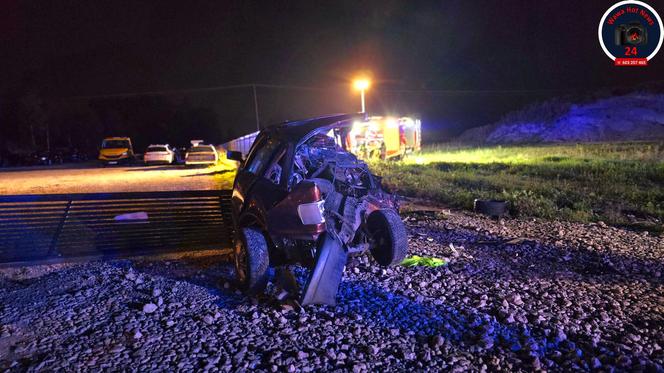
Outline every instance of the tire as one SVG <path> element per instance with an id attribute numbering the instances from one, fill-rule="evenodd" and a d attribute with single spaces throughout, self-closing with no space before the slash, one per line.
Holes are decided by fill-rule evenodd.
<path id="1" fill-rule="evenodd" d="M 501 217 L 507 215 L 507 202 L 503 201 L 489 200 L 483 200 L 475 199 L 474 202 L 474 211 L 492 217 Z"/>
<path id="2" fill-rule="evenodd" d="M 408 243 L 406 229 L 398 213 L 394 210 L 387 209 L 385 210 L 379 210 L 372 212 L 367 220 L 367 229 L 374 242 L 371 249 L 371 253 L 374 259 L 382 266 L 389 266 L 401 263 L 407 254 Z"/>
<path id="3" fill-rule="evenodd" d="M 242 228 L 239 233 L 239 238 L 236 243 L 234 259 L 237 279 L 241 286 L 248 295 L 255 295 L 264 291 L 267 284 L 268 277 L 269 261 L 268 245 L 262 233 L 258 230 L 254 228 Z"/>

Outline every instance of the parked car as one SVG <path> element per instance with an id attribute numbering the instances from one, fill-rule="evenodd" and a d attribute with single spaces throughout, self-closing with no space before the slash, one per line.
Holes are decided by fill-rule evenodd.
<path id="1" fill-rule="evenodd" d="M 34 163 L 33 153 L 18 151 L 15 150 L 13 151 L 6 149 L 0 149 L 0 167 L 30 166 Z"/>
<path id="2" fill-rule="evenodd" d="M 348 144 L 343 143 L 354 122 L 364 120 L 365 116 L 358 114 L 325 117 L 268 127 L 259 134 L 244 161 L 241 152 L 228 152 L 227 158 L 242 162 L 234 181 L 232 203 L 236 236 L 234 253 L 236 270 L 239 282 L 252 294 L 262 292 L 266 285 L 269 267 L 300 262 L 312 268 L 301 298 L 301 304 L 334 304 L 337 291 L 348 256 L 369 251 L 378 264 L 385 266 L 401 263 L 407 252 L 407 237 L 404 225 L 399 216 L 396 198 L 382 190 L 379 178 L 369 171 L 367 164 L 348 151 Z"/>
<path id="3" fill-rule="evenodd" d="M 59 151 L 62 155 L 64 162 L 69 163 L 73 163 L 84 162 L 88 160 L 88 155 L 82 152 L 77 148 L 64 148 Z"/>
<path id="4" fill-rule="evenodd" d="M 192 145 L 186 153 L 185 156 L 185 166 L 204 165 L 212 165 L 216 164 L 219 160 L 219 155 L 215 147 L 211 145 L 202 144 L 202 141 L 197 140 L 193 140 Z"/>
<path id="5" fill-rule="evenodd" d="M 103 140 L 98 158 L 104 165 L 113 165 L 123 163 L 128 163 L 133 161 L 135 157 L 131 140 L 129 137 L 108 137 Z"/>
<path id="6" fill-rule="evenodd" d="M 175 153 L 173 149 L 167 144 L 156 144 L 148 146 L 144 154 L 144 160 L 145 164 L 149 165 L 154 164 L 171 164 L 175 162 Z"/>
<path id="7" fill-rule="evenodd" d="M 29 164 L 32 165 L 44 165 L 63 164 L 63 158 L 61 153 L 56 151 L 51 151 L 44 150 L 32 153 L 31 158 Z"/>

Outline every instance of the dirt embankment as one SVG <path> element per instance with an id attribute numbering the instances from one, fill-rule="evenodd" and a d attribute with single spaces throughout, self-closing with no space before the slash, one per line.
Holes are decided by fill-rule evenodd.
<path id="1" fill-rule="evenodd" d="M 628 141 L 651 141 L 664 139 L 664 94 L 635 93 L 621 96 L 599 99 L 587 103 L 577 104 L 555 100 L 533 105 L 509 114 L 500 121 L 494 124 L 471 129 L 460 135 L 456 140 L 463 143 L 507 144 L 524 143 L 595 142 Z"/>

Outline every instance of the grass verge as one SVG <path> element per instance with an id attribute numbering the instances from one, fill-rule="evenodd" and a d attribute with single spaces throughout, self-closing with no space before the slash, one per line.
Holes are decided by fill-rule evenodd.
<path id="1" fill-rule="evenodd" d="M 614 225 L 632 227 L 657 232 L 663 232 L 664 210 L 664 142 L 651 143 L 619 143 L 463 148 L 440 145 L 430 147 L 399 162 L 380 162 L 372 164 L 373 171 L 384 177 L 384 184 L 393 191 L 409 196 L 429 198 L 454 207 L 472 209 L 474 198 L 506 200 L 510 202 L 510 213 L 516 216 L 528 216 L 584 222 L 601 221 Z"/>

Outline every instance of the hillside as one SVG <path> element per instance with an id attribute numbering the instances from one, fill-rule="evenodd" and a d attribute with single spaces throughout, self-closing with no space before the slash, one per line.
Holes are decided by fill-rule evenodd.
<path id="1" fill-rule="evenodd" d="M 531 106 L 509 114 L 495 124 L 474 128 L 466 131 L 458 137 L 457 141 L 467 143 L 508 144 L 527 143 L 587 142 L 608 141 L 631 141 L 664 139 L 664 94 L 634 93 L 626 95 L 599 99 L 588 103 L 574 104 L 554 100 Z"/>

